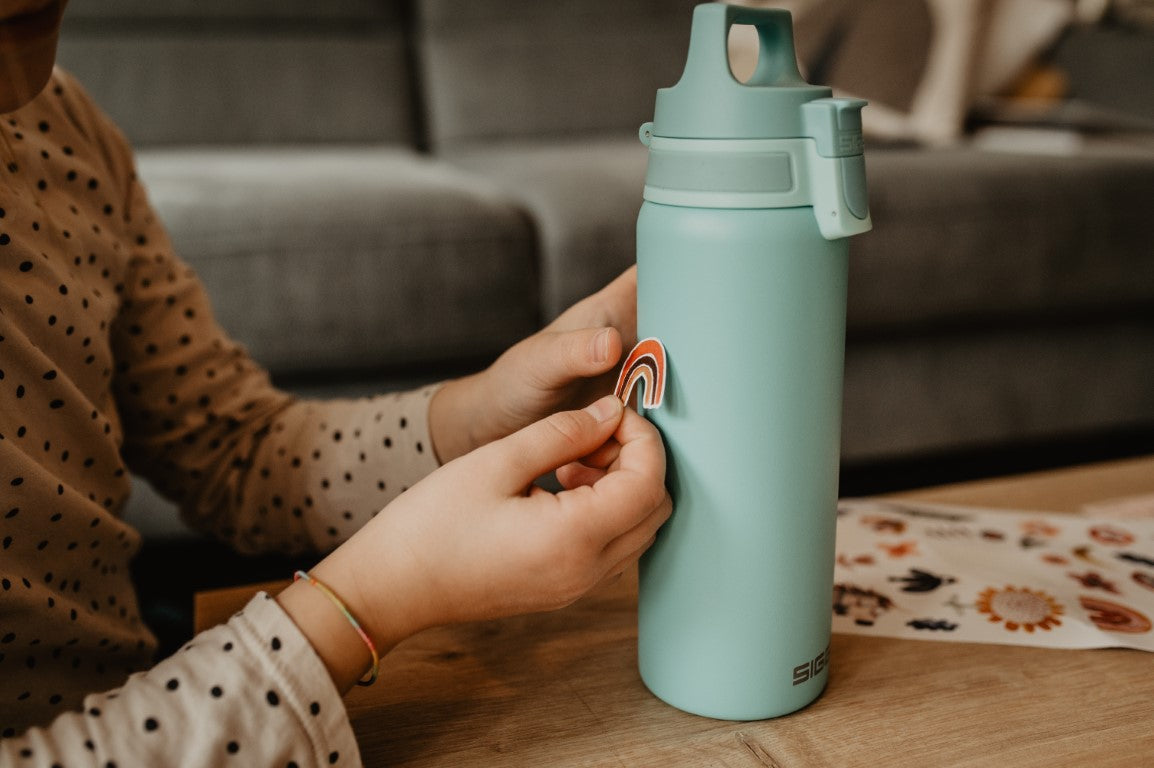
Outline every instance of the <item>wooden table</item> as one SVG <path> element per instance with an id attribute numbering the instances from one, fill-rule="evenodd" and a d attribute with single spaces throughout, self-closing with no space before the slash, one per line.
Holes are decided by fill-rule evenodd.
<path id="1" fill-rule="evenodd" d="M 1061 650 L 834 635 L 828 689 L 814 704 L 795 714 L 768 721 L 739 723 L 710 720 L 676 711 L 647 693 L 636 669 L 636 576 L 557 612 L 428 631 L 408 640 L 388 656 L 376 686 L 354 690 L 346 700 L 367 766 L 722 766 L 764 768 L 871 766 L 1126 766 L 1154 766 L 1154 656 L 1135 650 Z M 1087 502 L 1154 492 L 1153 457 L 900 494 L 903 499 L 1073 513 Z M 252 586 L 197 595 L 198 629 L 226 618 L 254 592 Z"/>

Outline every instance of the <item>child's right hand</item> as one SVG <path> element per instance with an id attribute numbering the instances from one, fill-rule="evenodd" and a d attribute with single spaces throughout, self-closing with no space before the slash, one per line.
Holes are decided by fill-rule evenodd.
<path id="1" fill-rule="evenodd" d="M 664 485 L 665 454 L 657 429 L 609 395 L 583 410 L 558 413 L 448 463 L 400 496 L 312 571 L 339 595 L 371 634 L 382 653 L 409 635 L 430 626 L 560 608 L 576 600 L 606 578 L 617 576 L 639 559 L 673 509 Z M 369 654 L 325 597 L 305 584 L 296 583 L 277 598 L 317 648 L 341 688 L 365 670 Z M 565 488 L 555 495 L 533 486 L 534 479 L 554 469 Z"/>

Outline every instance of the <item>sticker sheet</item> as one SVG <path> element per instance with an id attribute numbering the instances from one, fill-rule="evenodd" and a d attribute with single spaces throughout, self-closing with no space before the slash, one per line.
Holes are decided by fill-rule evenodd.
<path id="1" fill-rule="evenodd" d="M 1122 647 L 1154 651 L 1154 519 L 1098 517 L 991 510 L 875 500 L 844 500 L 839 503 L 833 605 L 833 632 L 906 638 L 1070 648 Z"/>

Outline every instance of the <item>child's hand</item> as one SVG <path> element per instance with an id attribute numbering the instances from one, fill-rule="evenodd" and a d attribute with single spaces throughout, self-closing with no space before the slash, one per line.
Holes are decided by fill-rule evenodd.
<path id="1" fill-rule="evenodd" d="M 402 639 L 426 627 L 558 608 L 569 604 L 606 579 L 619 575 L 640 557 L 671 512 L 672 504 L 664 486 L 665 458 L 660 436 L 650 423 L 609 395 L 582 411 L 560 412 L 444 466 L 396 499 L 312 572 L 341 595 L 384 652 Z M 350 669 L 353 677 L 363 672 L 368 653 L 321 596 L 306 592 L 308 585 L 296 584 L 280 596 L 283 604 L 326 660 L 325 639 L 316 635 L 302 611 L 319 610 L 324 630 L 337 634 L 329 656 L 362 661 Z M 555 495 L 532 485 L 535 478 L 556 468 L 566 489 Z"/>
<path id="2" fill-rule="evenodd" d="M 616 365 L 624 349 L 632 348 L 636 335 L 636 267 L 632 267 L 600 291 L 574 305 L 543 330 L 513 346 L 484 372 L 447 383 L 430 402 L 429 427 L 437 457 L 444 463 L 494 439 L 501 438 L 562 408 L 578 408 L 611 391 Z"/>

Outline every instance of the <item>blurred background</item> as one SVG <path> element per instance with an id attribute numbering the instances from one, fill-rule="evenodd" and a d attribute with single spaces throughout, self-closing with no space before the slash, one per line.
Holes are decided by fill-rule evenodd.
<path id="1" fill-rule="evenodd" d="M 352 396 L 392 390 L 476 369 L 632 264 L 646 157 L 636 129 L 652 117 L 656 89 L 676 83 L 684 63 L 693 2 L 686 0 L 328 0 L 70 0 L 59 56 L 139 148 L 139 170 L 182 258 L 201 274 L 221 322 L 284 387 L 303 396 Z M 756 4 L 793 10 L 798 57 L 810 80 L 871 101 L 864 113 L 873 233 L 852 240 L 843 437 L 842 495 L 857 495 L 1153 451 L 1154 441 L 1154 242 L 1148 214 L 1154 195 L 1154 0 L 795 0 Z M 190 590 L 290 573 L 280 559 L 239 561 L 183 525 L 176 510 L 140 481 L 128 517 L 147 537 L 137 565 L 151 622 L 165 638 L 186 633 Z M 741 81 L 756 65 L 756 33 L 740 25 L 730 32 L 731 71 Z M 221 565 L 210 575 L 190 566 L 181 582 L 153 575 L 208 560 Z"/>

